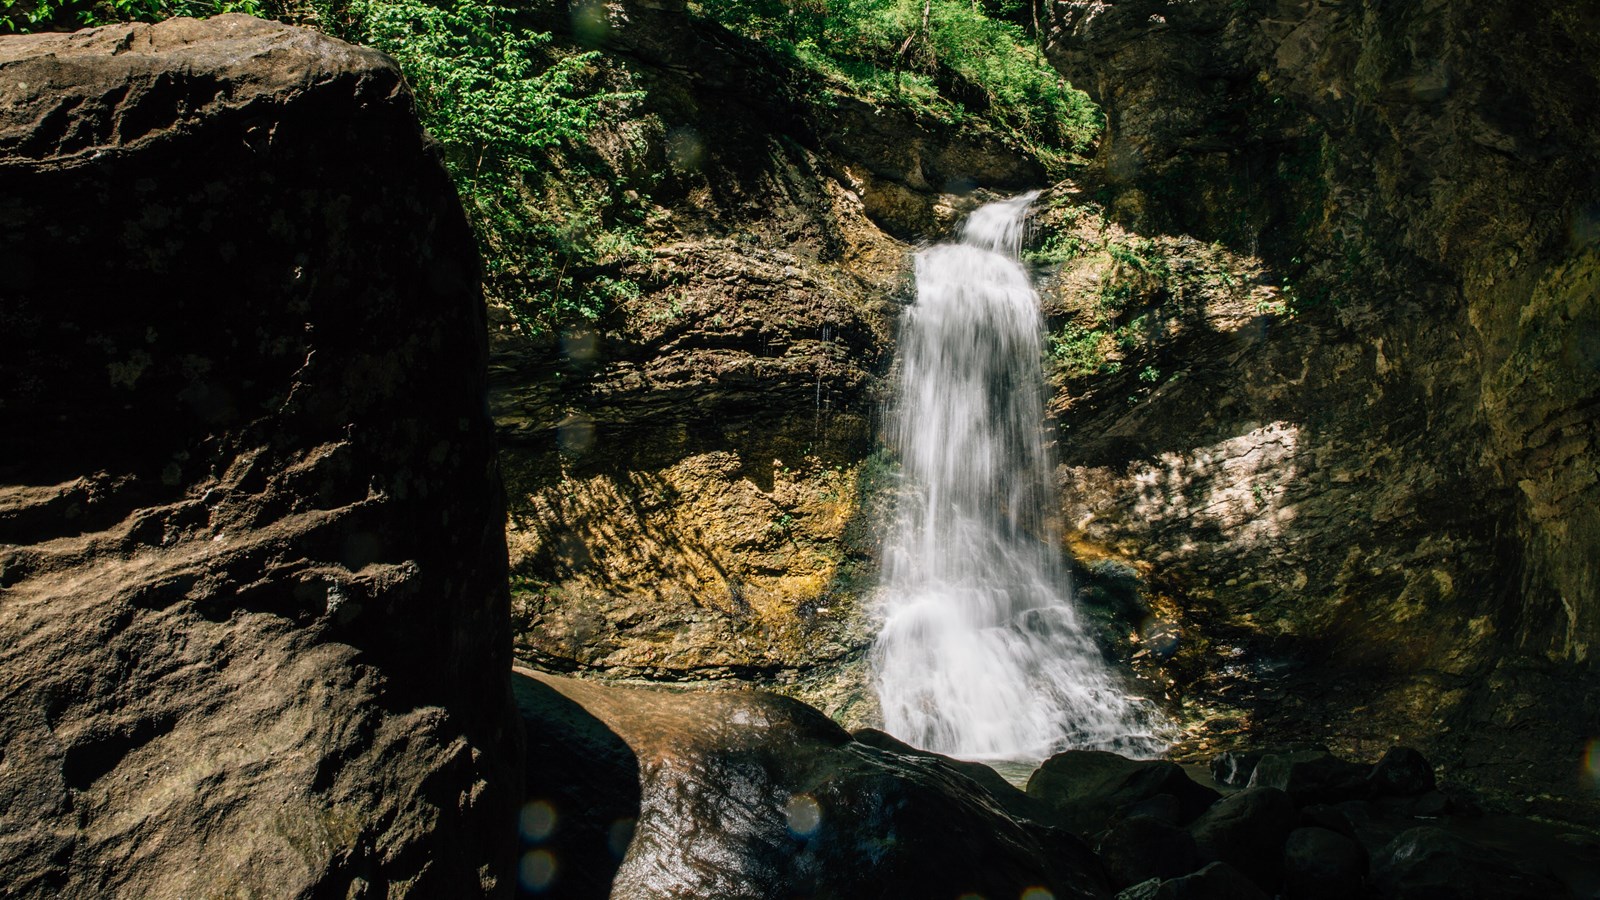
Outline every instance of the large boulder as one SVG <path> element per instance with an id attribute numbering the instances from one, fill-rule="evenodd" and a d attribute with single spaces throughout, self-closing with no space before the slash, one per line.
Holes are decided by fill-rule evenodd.
<path id="1" fill-rule="evenodd" d="M 609 895 L 617 900 L 713 897 L 730 899 L 787 896 L 846 897 L 1021 896 L 1035 888 L 1061 900 L 1110 897 L 1104 872 L 1088 848 L 1065 832 L 1008 814 L 986 788 L 936 756 L 862 744 L 811 707 L 783 697 L 753 691 L 693 692 L 606 685 L 518 670 L 518 693 L 525 711 L 547 724 L 552 718 L 538 711 L 566 707 L 574 713 L 560 721 L 577 739 L 562 766 L 605 788 L 583 794 L 607 798 L 598 817 L 573 802 L 568 827 L 597 836 L 604 829 L 626 837 Z M 590 888 L 566 890 L 557 847 L 525 876 L 554 877 L 539 888 L 572 897 L 606 896 Z M 635 828 L 628 832 L 625 790 L 615 788 L 623 780 L 638 787 Z M 593 752 L 607 732 L 628 749 L 624 758 Z M 528 773 L 536 794 L 545 775 L 535 768 Z M 599 858 L 598 843 L 588 838 L 587 858 Z"/>
<path id="2" fill-rule="evenodd" d="M 1252 787 L 1273 787 L 1287 792 L 1297 804 L 1333 803 L 1364 798 L 1369 791 L 1369 778 L 1373 767 L 1343 760 L 1323 750 L 1302 750 L 1264 755 L 1255 767 L 1248 783 Z"/>
<path id="3" fill-rule="evenodd" d="M 1214 805 L 1189 827 L 1204 859 L 1225 862 L 1243 873 L 1265 890 L 1274 893 L 1282 880 L 1284 847 L 1288 835 L 1298 824 L 1300 816 L 1289 796 L 1281 790 L 1270 787 L 1252 787 L 1225 798 Z"/>
<path id="4" fill-rule="evenodd" d="M 1285 895 L 1294 900 L 1342 900 L 1364 894 L 1368 863 L 1368 855 L 1365 849 L 1350 836 L 1323 827 L 1301 827 L 1289 834 L 1284 848 Z"/>
<path id="5" fill-rule="evenodd" d="M 1206 862 L 1200 855 L 1195 841 L 1187 831 L 1153 816 L 1132 815 L 1117 823 L 1101 839 L 1096 849 L 1115 887 L 1124 888 L 1153 879 L 1172 879 L 1181 877 L 1200 869 Z"/>
<path id="6" fill-rule="evenodd" d="M 1178 824 L 1186 824 L 1200 815 L 1221 796 L 1215 791 L 1197 784 L 1176 764 L 1161 760 L 1134 760 L 1106 751 L 1070 750 L 1051 756 L 1031 777 L 1027 786 L 1028 795 L 1049 805 L 1057 811 L 1065 825 L 1080 835 L 1092 835 L 1106 828 L 1114 816 L 1140 803 L 1162 795 L 1169 795 L 1176 799 L 1178 807 Z"/>
<path id="7" fill-rule="evenodd" d="M 1407 796 L 1424 795 L 1435 790 L 1437 786 L 1433 767 L 1423 755 L 1414 749 L 1402 747 L 1394 747 L 1387 751 L 1372 769 L 1368 777 L 1372 794 L 1379 796 Z"/>
<path id="8" fill-rule="evenodd" d="M 1527 868 L 1500 852 L 1437 827 L 1423 826 L 1404 831 L 1373 856 L 1373 877 L 1380 894 L 1390 900 L 1434 900 L 1439 897 L 1460 900 L 1549 900 L 1574 896 L 1563 884 L 1544 871 Z"/>
<path id="9" fill-rule="evenodd" d="M 490 422 L 484 410 L 485 328 L 472 237 L 445 173 L 420 128 L 400 73 L 389 58 L 307 31 L 235 15 L 0 39 L 0 628 L 0 882 L 12 897 L 475 896 L 510 887 L 520 734 L 510 702 L 505 552 Z"/>

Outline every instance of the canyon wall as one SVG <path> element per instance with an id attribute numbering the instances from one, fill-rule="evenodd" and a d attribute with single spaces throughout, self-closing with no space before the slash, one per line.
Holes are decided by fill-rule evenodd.
<path id="1" fill-rule="evenodd" d="M 1600 731 L 1592 650 L 1600 633 L 1595 405 L 1600 395 L 1596 113 L 1600 35 L 1592 8 L 1580 3 L 1436 2 L 1403 9 L 1369 3 L 1096 1 L 1053 4 L 1052 62 L 1105 106 L 1109 125 L 1082 191 L 1060 205 L 1084 204 L 1165 268 L 1124 296 L 1114 325 L 1139 324 L 1117 371 L 1076 371 L 1058 396 L 1066 516 L 1087 552 L 1139 571 L 1149 596 L 1184 639 L 1158 642 L 1191 700 L 1190 717 L 1211 722 L 1184 746 L 1196 753 L 1240 727 L 1367 752 L 1397 737 L 1432 748 L 1453 774 L 1546 809 L 1583 794 L 1582 747 Z M 1107 282 L 1130 279 L 1126 264 L 1090 253 L 1068 263 L 1050 297 L 1058 325 L 1093 322 Z"/>

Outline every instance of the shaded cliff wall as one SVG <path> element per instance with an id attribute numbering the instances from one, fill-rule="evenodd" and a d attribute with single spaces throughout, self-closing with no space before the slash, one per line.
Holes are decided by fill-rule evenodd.
<path id="1" fill-rule="evenodd" d="M 471 233 L 440 163 L 425 141 L 398 70 L 386 57 L 309 32 L 236 15 L 0 40 L 0 782 L 0 881 L 9 897 L 477 896 L 510 890 L 521 737 L 510 695 L 502 503 L 484 398 L 485 324 Z"/>
<path id="2" fill-rule="evenodd" d="M 1579 796 L 1583 741 L 1600 733 L 1593 654 L 1600 621 L 1596 405 L 1600 387 L 1597 110 L 1600 38 L 1593 8 L 1583 3 L 1436 2 L 1401 8 L 1379 3 L 1134 1 L 1054 3 L 1050 53 L 1059 69 L 1104 104 L 1109 123 L 1087 194 L 1115 221 L 1145 235 L 1189 233 L 1247 258 L 1248 283 L 1233 308 L 1171 280 L 1152 290 L 1138 367 L 1071 378 L 1059 401 L 1067 508 L 1082 540 L 1139 565 L 1157 592 L 1176 598 L 1204 664 L 1193 668 L 1192 714 L 1211 718 L 1213 739 L 1245 722 L 1262 731 L 1370 749 L 1396 737 L 1429 745 L 1459 774 L 1525 795 Z M 1153 366 L 1155 391 L 1133 379 Z"/>

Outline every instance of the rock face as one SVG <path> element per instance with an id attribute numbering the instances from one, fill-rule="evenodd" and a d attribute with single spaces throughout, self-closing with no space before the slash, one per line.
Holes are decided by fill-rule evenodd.
<path id="1" fill-rule="evenodd" d="M 1165 795 L 1175 800 L 1176 814 L 1173 824 L 1189 824 L 1220 798 L 1217 792 L 1193 782 L 1177 764 L 1161 760 L 1133 760 L 1105 751 L 1073 750 L 1053 755 L 1032 774 L 1027 785 L 1028 796 L 1055 809 L 1069 829 L 1082 836 L 1094 835 L 1118 814 L 1146 801 Z"/>
<path id="2" fill-rule="evenodd" d="M 937 235 L 956 221 L 971 185 L 1016 190 L 1043 180 L 1037 164 L 979 130 L 955 128 L 810 84 L 788 63 L 673 4 L 622 2 L 573 36 L 565 13 L 538 26 L 603 49 L 606 71 L 645 92 L 635 109 L 590 142 L 621 182 L 647 172 L 649 257 L 625 267 L 640 293 L 586 330 L 538 339 L 500 327 L 492 340 L 493 411 L 503 435 L 519 655 L 542 666 L 671 680 L 743 677 L 798 691 L 852 724 L 870 723 L 860 665 L 870 636 L 857 600 L 876 580 L 878 525 L 893 475 L 885 456 L 873 453 L 873 421 L 909 272 L 911 240 Z"/>
<path id="3" fill-rule="evenodd" d="M 1142 322 L 1146 353 L 1122 368 L 1070 378 L 1060 399 L 1068 515 L 1081 540 L 1133 565 L 1188 618 L 1174 627 L 1197 657 L 1231 661 L 1190 699 L 1271 740 L 1317 738 L 1361 757 L 1399 737 L 1487 787 L 1570 798 L 1580 793 L 1573 765 L 1600 715 L 1593 684 L 1600 595 L 1590 560 L 1600 554 L 1600 480 L 1596 477 L 1600 248 L 1600 141 L 1591 125 L 1600 109 L 1600 36 L 1588 3 L 1449 0 L 1399 13 L 1375 3 L 1085 0 L 1056 5 L 1050 53 L 1058 68 L 1103 103 L 1110 124 L 1093 173 L 1110 218 L 1149 238 L 1186 232 L 1240 256 L 1238 291 L 1192 289 L 1199 251 L 1166 252 L 1170 272 L 1118 315 Z M 1087 299 L 1065 300 L 1070 316 L 1087 316 L 1096 284 Z"/>
<path id="4" fill-rule="evenodd" d="M 235 15 L 0 40 L 0 677 L 0 883 L 15 897 L 476 896 L 509 888 L 521 739 L 510 701 L 505 556 L 491 424 L 483 409 L 485 326 L 471 235 L 441 166 L 422 135 L 398 71 L 387 58 L 310 32 Z"/>
<path id="5" fill-rule="evenodd" d="M 992 793 L 937 756 L 860 743 L 815 710 L 780 696 L 751 691 L 693 692 L 605 685 L 518 670 L 517 691 L 522 710 L 548 734 L 572 734 L 566 758 L 555 756 L 557 778 L 530 769 L 530 798 L 539 803 L 576 770 L 591 784 L 638 784 L 631 838 L 625 838 L 609 896 L 622 900 L 697 897 L 721 898 L 922 896 L 1026 896 L 1031 890 L 1060 898 L 1109 898 L 1102 867 L 1087 848 L 1066 833 L 1008 813 Z M 556 873 L 540 890 L 567 897 L 607 896 L 602 889 L 562 883 L 563 857 L 556 848 L 533 874 Z M 617 795 L 603 788 L 556 813 L 581 831 L 593 816 L 587 797 Z M 587 734 L 628 752 L 591 753 Z M 628 823 L 606 807 L 600 818 L 628 832 Z M 549 833 L 551 846 L 561 838 L 560 824 Z"/>

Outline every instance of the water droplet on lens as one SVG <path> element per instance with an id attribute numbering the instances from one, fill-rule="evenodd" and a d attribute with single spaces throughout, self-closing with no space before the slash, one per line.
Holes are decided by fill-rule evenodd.
<path id="1" fill-rule="evenodd" d="M 547 839 L 555 830 L 557 819 L 556 811 L 550 803 L 541 800 L 528 803 L 523 807 L 520 817 L 521 833 L 525 840 L 536 843 Z"/>
<path id="2" fill-rule="evenodd" d="M 785 808 L 785 813 L 790 831 L 797 836 L 808 836 L 814 833 L 820 825 L 822 816 L 820 806 L 815 799 L 803 794 L 797 794 L 790 799 Z"/>
<path id="3" fill-rule="evenodd" d="M 524 854 L 519 867 L 519 879 L 524 888 L 533 892 L 542 892 L 551 886 L 555 879 L 557 868 L 556 858 L 550 851 L 541 849 Z"/>

